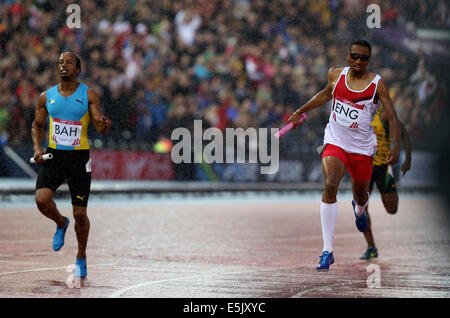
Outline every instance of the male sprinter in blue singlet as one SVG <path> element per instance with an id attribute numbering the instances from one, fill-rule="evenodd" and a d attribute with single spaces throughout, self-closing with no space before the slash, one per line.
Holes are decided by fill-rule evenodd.
<path id="1" fill-rule="evenodd" d="M 34 160 L 42 165 L 37 178 L 35 197 L 37 206 L 40 212 L 55 222 L 57 226 L 53 241 L 53 249 L 58 252 L 64 244 L 65 233 L 69 224 L 69 218 L 61 215 L 52 199 L 57 188 L 66 180 L 70 189 L 78 248 L 74 277 L 83 278 L 87 276 L 86 252 L 90 223 L 87 214 L 87 205 L 90 191 L 91 179 L 91 165 L 87 135 L 88 127 L 91 120 L 98 133 L 106 133 L 111 125 L 111 120 L 104 116 L 101 110 L 98 97 L 94 90 L 77 81 L 77 77 L 81 71 L 81 61 L 75 54 L 68 52 L 61 54 L 57 62 L 57 70 L 62 82 L 40 94 L 31 131 L 34 150 Z M 41 147 L 47 117 L 49 117 L 49 143 L 46 153 L 53 153 L 53 159 L 46 161 L 42 159 L 44 152 Z"/>

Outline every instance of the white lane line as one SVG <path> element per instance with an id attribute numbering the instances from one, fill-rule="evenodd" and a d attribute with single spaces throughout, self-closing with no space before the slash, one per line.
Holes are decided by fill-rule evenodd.
<path id="1" fill-rule="evenodd" d="M 15 263 L 18 264 L 32 264 L 36 265 L 37 264 L 43 265 L 45 263 L 39 262 L 35 262 L 21 261 L 5 260 L 0 260 L 0 263 L 4 263 L 11 264 Z"/>
<path id="2" fill-rule="evenodd" d="M 53 255 L 56 253 L 53 251 L 51 252 L 34 252 L 19 254 L 2 254 L 1 253 L 0 258 L 3 257 L 5 258 L 10 257 L 17 257 L 36 256 L 42 256 Z M 59 251 L 58 254 L 60 255 L 68 253 L 65 251 Z"/>
<path id="3" fill-rule="evenodd" d="M 155 285 L 157 284 L 176 281 L 181 280 L 204 277 L 222 275 L 229 275 L 248 274 L 255 273 L 272 271 L 287 270 L 302 267 L 302 265 L 295 265 L 297 266 L 282 268 L 274 268 L 258 270 L 246 271 L 235 272 L 223 273 L 213 273 L 197 275 L 167 279 L 155 281 L 149 281 L 123 288 L 115 292 L 108 297 L 111 298 L 118 298 L 123 294 L 131 290 L 147 286 Z"/>
<path id="4" fill-rule="evenodd" d="M 291 298 L 299 298 L 313 291 L 324 289 L 337 286 L 342 286 L 349 285 L 357 283 L 362 283 L 365 281 L 356 280 L 354 281 L 348 281 L 344 283 L 338 283 L 327 285 L 320 286 L 308 289 L 291 296 Z"/>
<path id="5" fill-rule="evenodd" d="M 204 274 L 202 275 L 196 275 L 184 277 L 168 279 L 155 281 L 150 281 L 127 287 L 119 290 L 110 295 L 109 298 L 117 298 L 123 294 L 131 290 L 146 286 L 173 281 L 188 279 L 194 278 L 198 278 L 207 276 L 216 275 L 214 274 Z"/>
<path id="6" fill-rule="evenodd" d="M 25 270 L 9 272 L 0 273 L 0 277 L 3 276 L 17 274 L 31 272 L 49 271 L 54 270 L 67 269 L 67 268 L 72 265 L 65 265 L 67 266 L 58 267 L 42 268 L 38 268 Z M 89 267 L 111 266 L 118 264 L 116 263 L 107 263 L 105 264 L 101 264 L 89 265 Z"/>
<path id="7" fill-rule="evenodd" d="M 4 240 L 0 241 L 0 244 L 20 243 L 39 242 L 47 242 L 50 240 L 46 239 L 25 239 L 23 240 Z"/>

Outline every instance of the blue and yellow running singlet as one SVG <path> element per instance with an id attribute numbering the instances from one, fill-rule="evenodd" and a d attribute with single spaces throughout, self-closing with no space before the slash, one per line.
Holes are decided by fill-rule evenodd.
<path id="1" fill-rule="evenodd" d="M 67 97 L 61 96 L 58 90 L 58 85 L 51 88 L 46 91 L 46 105 L 49 116 L 49 147 L 54 149 L 67 150 L 89 150 L 89 145 L 87 135 L 90 118 L 88 99 L 88 87 L 84 84 L 80 83 L 75 92 L 71 95 Z"/>

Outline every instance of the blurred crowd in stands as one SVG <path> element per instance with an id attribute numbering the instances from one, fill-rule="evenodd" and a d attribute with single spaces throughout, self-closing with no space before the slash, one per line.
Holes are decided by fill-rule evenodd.
<path id="1" fill-rule="evenodd" d="M 111 133 L 103 137 L 93 131 L 91 143 L 92 148 L 149 149 L 161 137 L 169 138 L 174 127 L 191 127 L 194 119 L 203 119 L 203 127 L 281 127 L 293 110 L 309 99 L 326 84 L 329 66 L 345 66 L 348 46 L 354 39 L 363 38 L 373 44 L 370 70 L 381 74 L 389 84 L 397 112 L 413 138 L 413 147 L 420 147 L 426 129 L 440 113 L 448 100 L 448 90 L 435 70 L 419 55 L 408 54 L 388 47 L 376 40 L 366 25 L 367 5 L 378 1 L 342 0 L 202 0 L 146 1 L 82 0 L 77 2 L 81 9 L 81 29 L 71 29 L 66 25 L 68 1 L 25 0 L 21 1 L 0 0 L 0 144 L 31 143 L 30 128 L 39 94 L 57 83 L 56 62 L 61 52 L 72 51 L 82 58 L 82 71 L 79 80 L 98 92 L 104 112 L 113 120 Z M 449 5 L 446 0 L 427 1 L 419 0 L 402 1 L 380 0 L 383 26 L 404 26 L 413 23 L 415 27 L 450 29 Z M 312 151 L 321 143 L 329 111 L 326 106 L 315 111 L 308 122 L 291 136 L 300 136 L 302 143 L 292 137 L 282 142 L 287 156 Z"/>

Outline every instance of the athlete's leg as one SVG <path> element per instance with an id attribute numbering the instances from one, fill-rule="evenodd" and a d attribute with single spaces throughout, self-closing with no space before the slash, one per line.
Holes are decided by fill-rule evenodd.
<path id="1" fill-rule="evenodd" d="M 87 207 L 90 193 L 91 179 L 90 165 L 89 152 L 85 151 L 81 152 L 72 155 L 71 160 L 73 167 L 72 172 L 68 178 L 68 184 L 72 200 L 73 214 L 75 221 L 75 229 L 78 245 L 78 250 L 76 260 L 76 266 L 74 274 L 75 277 L 84 277 L 87 275 L 86 256 L 86 250 L 90 227 L 90 222 L 87 216 Z"/>
<path id="2" fill-rule="evenodd" d="M 78 244 L 78 249 L 77 258 L 81 258 L 86 259 L 86 250 L 89 233 L 90 227 L 90 222 L 87 216 L 87 207 L 73 205 L 73 213 L 75 221 L 75 230 L 77 238 Z"/>
<path id="3" fill-rule="evenodd" d="M 338 188 L 340 182 L 344 176 L 347 170 L 345 164 L 341 160 L 336 157 L 332 156 L 327 156 L 322 159 L 322 168 L 324 179 L 324 189 L 322 198 L 322 202 L 329 204 L 336 203 L 337 199 L 336 200 Z"/>
<path id="4" fill-rule="evenodd" d="M 397 192 L 394 192 L 390 193 L 385 193 L 381 194 L 382 201 L 386 210 L 389 214 L 394 214 L 397 212 L 399 199 L 398 197 L 398 193 Z"/>
<path id="5" fill-rule="evenodd" d="M 369 186 L 369 193 L 372 193 L 375 184 L 383 197 L 383 192 L 385 188 L 386 177 L 387 167 L 386 165 L 374 165 L 372 169 L 372 175 L 371 180 Z M 366 209 L 368 220 L 368 225 L 367 229 L 364 233 L 364 235 L 368 244 L 368 251 L 371 247 L 375 248 L 375 244 L 371 227 L 371 219 L 368 210 L 368 206 Z M 367 251 L 363 256 L 367 254 Z"/>
<path id="6" fill-rule="evenodd" d="M 369 181 L 365 182 L 359 182 L 352 179 L 352 187 L 354 200 L 352 202 L 355 218 L 355 223 L 357 228 L 361 233 L 367 230 L 368 223 L 368 219 L 366 211 L 369 201 L 368 185 Z"/>
<path id="7" fill-rule="evenodd" d="M 378 253 L 375 244 L 371 227 L 371 219 L 368 210 L 368 206 L 366 207 L 367 223 L 368 223 L 367 228 L 363 233 L 368 245 L 367 249 L 360 258 L 360 259 L 364 260 L 368 260 L 370 259 L 378 256 Z"/>
<path id="8" fill-rule="evenodd" d="M 372 157 L 364 155 L 353 154 L 349 154 L 348 158 L 349 160 L 349 170 L 352 180 L 352 190 L 354 199 L 352 203 L 355 216 L 355 222 L 357 229 L 361 232 L 366 231 L 368 223 L 367 213 L 364 213 L 369 202 L 369 186 L 372 175 Z"/>
<path id="9" fill-rule="evenodd" d="M 371 227 L 371 221 L 368 205 L 366 208 L 366 212 L 368 220 L 368 226 L 365 232 L 363 233 L 368 245 L 368 247 L 374 247 L 375 249 L 375 244 L 373 235 Z"/>
<path id="10" fill-rule="evenodd" d="M 397 212 L 399 199 L 396 186 L 395 179 L 392 175 L 389 170 L 390 170 L 388 166 L 384 165 L 382 170 L 383 174 L 382 177 L 380 174 L 380 181 L 382 181 L 378 187 L 380 191 L 383 204 L 386 210 L 390 214 L 394 214 Z"/>
<path id="11" fill-rule="evenodd" d="M 53 197 L 54 193 L 51 189 L 47 188 L 41 188 L 36 190 L 35 197 L 36 204 L 38 208 L 41 213 L 55 222 L 59 228 L 65 227 L 66 223 L 66 218 L 60 214 L 54 201 L 53 202 Z"/>
<path id="12" fill-rule="evenodd" d="M 54 152 L 54 158 L 45 164 L 41 165 L 36 182 L 35 199 L 37 207 L 41 213 L 55 222 L 60 229 L 66 226 L 66 218 L 60 214 L 53 199 L 54 194 L 57 188 L 63 183 L 66 178 L 66 175 L 64 167 L 64 160 L 61 159 L 59 152 Z"/>
<path id="13" fill-rule="evenodd" d="M 328 271 L 330 265 L 334 263 L 333 246 L 332 246 L 335 227 L 337 219 L 337 200 L 336 198 L 339 184 L 346 172 L 346 167 L 343 161 L 332 155 L 327 155 L 322 158 L 322 167 L 324 179 L 324 189 L 320 209 L 321 222 L 323 241 L 323 249 L 319 264 L 315 269 L 319 271 Z"/>
<path id="14" fill-rule="evenodd" d="M 324 179 L 324 188 L 320 210 L 323 241 L 324 244 L 323 251 L 332 252 L 332 244 L 334 233 L 335 225 L 337 221 L 337 193 L 339 184 L 346 172 L 345 164 L 339 159 L 333 156 L 327 156 L 322 159 L 322 167 Z"/>
<path id="15" fill-rule="evenodd" d="M 369 206 L 366 207 L 366 212 L 368 220 L 368 225 L 366 231 L 363 232 L 363 233 L 368 245 L 368 247 L 374 247 L 375 249 L 375 245 L 372 231 L 371 226 L 371 220 L 369 212 Z M 372 178 L 369 184 L 369 195 L 372 193 L 374 184 L 375 182 L 374 178 L 375 174 L 373 173 L 376 171 L 373 171 Z"/>
<path id="16" fill-rule="evenodd" d="M 55 203 L 52 199 L 53 197 L 54 191 L 48 188 L 40 188 L 36 190 L 36 203 L 39 211 L 47 217 L 53 220 L 57 225 L 56 231 L 53 238 L 53 251 L 59 251 L 63 247 L 65 238 L 65 234 L 69 224 L 69 219 L 61 215 L 57 208 Z"/>
<path id="17" fill-rule="evenodd" d="M 352 188 L 354 200 L 355 201 L 351 203 L 354 205 L 354 211 L 357 216 L 363 216 L 364 222 L 357 228 L 361 231 L 365 231 L 367 224 L 363 224 L 367 222 L 367 217 L 363 214 L 368 204 L 369 198 L 369 191 L 370 183 L 372 176 L 373 169 L 372 162 L 372 157 L 363 155 L 351 154 L 350 153 L 349 157 L 349 172 L 351 176 L 352 182 Z"/>
<path id="18" fill-rule="evenodd" d="M 354 199 L 357 205 L 356 206 L 356 211 L 355 211 L 357 215 L 361 215 L 367 207 L 369 198 L 369 182 L 371 181 L 363 182 L 358 182 L 352 179 L 352 190 Z"/>

